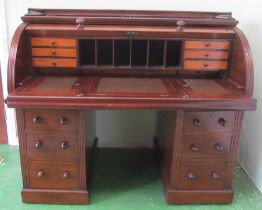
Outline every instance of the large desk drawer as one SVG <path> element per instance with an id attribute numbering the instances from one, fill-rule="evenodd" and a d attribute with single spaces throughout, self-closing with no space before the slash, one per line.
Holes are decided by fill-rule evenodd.
<path id="1" fill-rule="evenodd" d="M 76 124 L 77 112 L 73 110 L 43 110 L 27 109 L 29 110 L 25 110 L 25 125 L 26 129 L 33 130 L 57 130 L 72 131 L 76 130 L 77 122 Z"/>
<path id="2" fill-rule="evenodd" d="M 34 161 L 30 161 L 29 166 L 29 170 L 30 186 L 31 188 L 52 189 L 75 189 L 79 188 L 79 164 L 76 162 L 54 162 Z"/>
<path id="3" fill-rule="evenodd" d="M 183 161 L 179 170 L 179 174 L 178 187 L 179 190 L 211 190 L 222 189 L 224 188 L 227 170 L 227 163 L 225 162 L 218 162 L 210 161 L 212 162 L 196 161 Z"/>
<path id="4" fill-rule="evenodd" d="M 47 132 L 36 132 L 27 134 L 27 145 L 28 159 L 31 160 L 49 160 L 70 161 L 77 161 L 79 153 L 78 152 L 78 143 L 77 138 L 75 132 L 57 131 L 49 131 Z"/>
<path id="5" fill-rule="evenodd" d="M 184 121 L 184 127 L 183 131 L 184 135 L 203 135 L 201 134 L 207 135 L 208 133 L 212 133 L 216 132 L 223 133 L 227 132 L 228 133 L 232 133 L 234 128 L 235 116 L 235 112 L 233 111 L 219 111 L 215 112 L 185 112 Z"/>
<path id="6" fill-rule="evenodd" d="M 226 160 L 229 156 L 231 143 L 232 135 L 213 135 L 207 136 L 203 135 L 203 136 L 199 135 L 201 136 L 185 136 L 183 137 L 181 153 L 182 157 L 182 159 L 197 159 L 195 158 L 204 159 L 221 159 Z"/>

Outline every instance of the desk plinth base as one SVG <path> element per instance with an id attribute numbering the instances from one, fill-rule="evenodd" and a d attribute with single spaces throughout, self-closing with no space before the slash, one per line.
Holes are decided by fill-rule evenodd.
<path id="1" fill-rule="evenodd" d="M 84 190 L 50 190 L 30 189 L 24 188 L 22 191 L 22 196 L 23 202 L 27 203 L 56 204 L 87 204 L 89 200 L 88 196 L 88 192 Z"/>
<path id="2" fill-rule="evenodd" d="M 198 190 L 191 191 L 187 190 L 180 190 L 166 189 L 165 192 L 166 200 L 168 204 L 196 204 L 215 203 L 219 203 L 224 204 L 231 203 L 233 198 L 233 191 L 231 190 L 214 190 L 210 191 Z"/>

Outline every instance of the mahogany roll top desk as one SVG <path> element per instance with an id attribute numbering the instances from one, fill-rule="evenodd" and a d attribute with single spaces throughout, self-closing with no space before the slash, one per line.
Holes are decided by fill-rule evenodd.
<path id="1" fill-rule="evenodd" d="M 189 203 L 231 203 L 233 195 L 231 186 L 244 111 L 256 109 L 256 100 L 252 98 L 253 86 L 253 68 L 251 52 L 247 40 L 244 35 L 236 26 L 238 22 L 228 13 L 202 12 L 142 11 L 100 10 L 63 10 L 29 9 L 28 13 L 22 17 L 23 23 L 17 28 L 11 44 L 8 71 L 9 94 L 6 101 L 8 106 L 16 109 L 23 182 L 22 198 L 24 202 L 37 203 L 58 203 L 83 204 L 88 202 L 87 176 L 90 172 L 87 162 L 89 153 L 86 147 L 91 142 L 94 125 L 92 118 L 92 110 L 103 109 L 128 109 L 157 110 L 157 125 L 154 140 L 158 142 L 161 159 L 162 178 L 167 202 L 180 204 Z"/>

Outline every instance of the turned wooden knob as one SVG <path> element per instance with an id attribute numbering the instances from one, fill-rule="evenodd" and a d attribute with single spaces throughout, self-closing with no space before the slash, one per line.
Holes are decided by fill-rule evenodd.
<path id="1" fill-rule="evenodd" d="M 221 126 L 225 126 L 226 122 L 227 121 L 223 118 L 219 118 L 219 120 L 218 121 Z"/>
<path id="2" fill-rule="evenodd" d="M 38 171 L 37 175 L 39 178 L 43 178 L 44 176 L 44 171 L 40 170 L 41 171 Z"/>
<path id="3" fill-rule="evenodd" d="M 195 177 L 194 173 L 190 171 L 189 173 L 188 171 L 187 177 L 192 180 L 193 179 L 195 179 Z"/>
<path id="4" fill-rule="evenodd" d="M 36 116 L 33 118 L 33 122 L 36 123 L 40 123 L 42 120 L 40 116 Z"/>
<path id="5" fill-rule="evenodd" d="M 199 151 L 199 147 L 198 147 L 194 144 L 193 143 L 190 147 L 192 151 L 197 152 Z"/>
<path id="6" fill-rule="evenodd" d="M 193 124 L 196 126 L 198 126 L 198 127 L 202 125 L 201 121 L 200 120 L 196 118 L 196 119 L 193 120 Z"/>
<path id="7" fill-rule="evenodd" d="M 205 43 L 205 46 L 208 47 L 210 46 L 210 43 L 206 42 L 208 43 Z"/>
<path id="8" fill-rule="evenodd" d="M 204 55 L 205 57 L 209 57 L 209 53 L 205 53 Z"/>
<path id="9" fill-rule="evenodd" d="M 211 177 L 212 175 L 212 178 L 217 180 L 218 179 L 220 178 L 219 174 L 215 172 L 212 172 Z"/>
<path id="10" fill-rule="evenodd" d="M 206 67 L 208 66 L 208 63 L 204 63 L 203 66 Z"/>
<path id="11" fill-rule="evenodd" d="M 62 150 L 63 149 L 67 149 L 69 145 L 68 142 L 64 141 L 63 141 L 61 145 Z"/>
<path id="12" fill-rule="evenodd" d="M 222 145 L 218 143 L 214 145 L 216 146 L 215 147 L 217 151 L 222 152 L 224 149 Z"/>
<path id="13" fill-rule="evenodd" d="M 68 119 L 65 117 L 61 117 L 59 121 L 61 125 L 64 125 L 68 123 Z"/>
<path id="14" fill-rule="evenodd" d="M 51 44 L 54 45 L 56 44 L 56 41 L 51 41 Z"/>
<path id="15" fill-rule="evenodd" d="M 52 62 L 52 65 L 55 66 L 56 66 L 56 62 Z"/>
<path id="16" fill-rule="evenodd" d="M 70 177 L 70 173 L 68 172 L 64 172 L 63 177 L 63 179 L 68 179 Z"/>
<path id="17" fill-rule="evenodd" d="M 52 50 L 51 53 L 52 55 L 56 55 L 56 51 L 54 50 Z"/>
<path id="18" fill-rule="evenodd" d="M 39 142 L 38 140 L 35 144 L 35 147 L 39 149 L 42 148 L 43 144 L 43 142 L 39 140 Z"/>
<path id="19" fill-rule="evenodd" d="M 76 20 L 77 28 L 83 28 L 84 27 L 85 19 L 83 18 L 77 18 Z"/>
<path id="20" fill-rule="evenodd" d="M 177 30 L 183 30 L 185 28 L 186 22 L 183 20 L 178 20 L 176 24 L 177 24 Z"/>

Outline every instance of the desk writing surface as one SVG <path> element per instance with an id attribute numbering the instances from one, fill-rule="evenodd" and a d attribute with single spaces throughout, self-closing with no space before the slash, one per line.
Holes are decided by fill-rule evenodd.
<path id="1" fill-rule="evenodd" d="M 254 107 L 254 101 L 246 97 L 241 89 L 234 86 L 229 82 L 217 79 L 186 79 L 164 78 L 106 77 L 91 76 L 81 77 L 69 76 L 65 77 L 51 76 L 40 76 L 32 78 L 23 85 L 10 94 L 9 99 L 9 105 L 14 107 L 18 104 L 26 107 L 25 99 L 37 107 L 43 105 L 73 108 L 77 107 L 81 108 L 85 107 L 90 108 L 120 108 L 126 106 L 129 108 L 146 108 L 150 109 L 167 108 L 199 108 L 203 107 L 214 109 L 226 104 L 228 109 L 233 107 L 236 109 L 241 106 L 248 108 Z"/>

